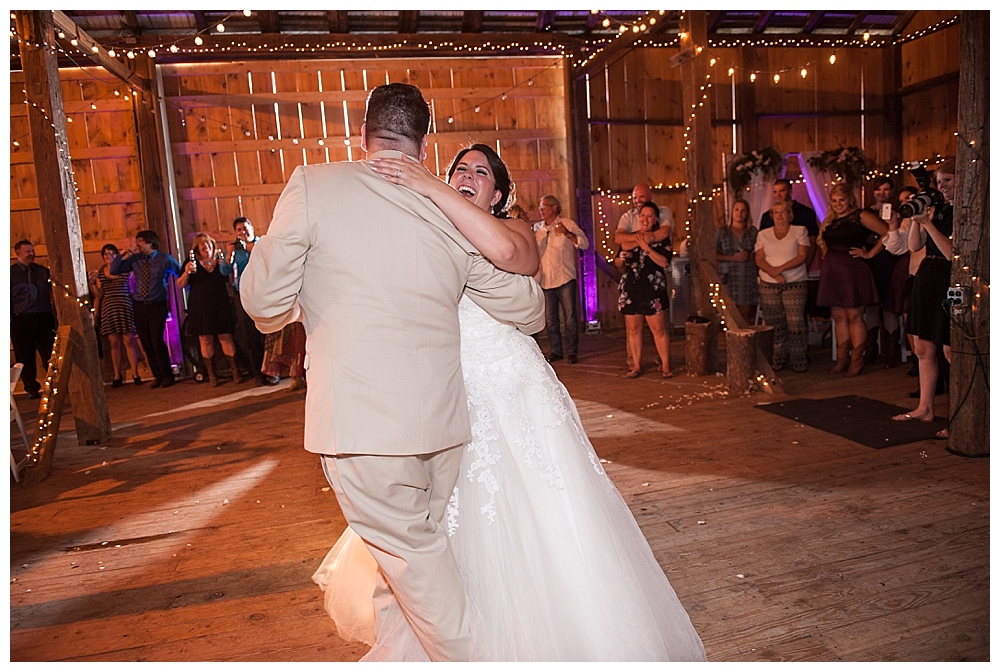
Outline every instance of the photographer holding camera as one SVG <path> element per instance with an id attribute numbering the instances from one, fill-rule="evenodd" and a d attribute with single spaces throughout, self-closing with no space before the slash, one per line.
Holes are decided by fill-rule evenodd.
<path id="1" fill-rule="evenodd" d="M 914 277 L 906 326 L 907 330 L 914 338 L 914 348 L 919 364 L 920 395 L 918 407 L 911 412 L 894 416 L 892 420 L 932 422 L 934 417 L 933 400 L 939 374 L 936 346 L 942 345 L 945 358 L 950 362 L 950 311 L 945 302 L 951 277 L 953 214 L 952 199 L 954 187 L 955 169 L 954 159 L 940 165 L 936 174 L 937 189 L 931 188 L 929 176 L 923 168 L 912 170 L 922 191 L 900 207 L 900 216 L 912 218 L 907 245 L 912 253 L 924 249 L 925 255 Z M 938 433 L 938 438 L 947 438 L 947 428 Z"/>

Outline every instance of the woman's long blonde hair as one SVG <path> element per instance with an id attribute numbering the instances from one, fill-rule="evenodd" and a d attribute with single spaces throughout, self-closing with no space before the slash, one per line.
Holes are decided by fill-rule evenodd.
<path id="1" fill-rule="evenodd" d="M 839 183 L 832 187 L 829 193 L 830 201 L 834 195 L 838 194 L 846 197 L 852 212 L 858 208 L 857 199 L 853 190 L 847 184 Z M 826 249 L 826 244 L 824 238 L 824 234 L 828 224 L 834 220 L 837 216 L 828 202 L 827 212 L 821 224 L 819 234 L 817 237 L 817 245 L 824 253 Z"/>

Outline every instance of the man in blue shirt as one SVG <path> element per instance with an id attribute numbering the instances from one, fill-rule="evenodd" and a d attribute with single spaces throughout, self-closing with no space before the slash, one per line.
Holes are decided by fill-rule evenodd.
<path id="1" fill-rule="evenodd" d="M 233 227 L 236 234 L 236 242 L 227 244 L 230 255 L 230 263 L 233 268 L 233 287 L 235 291 L 234 306 L 237 318 L 235 338 L 238 348 L 238 355 L 244 355 L 239 359 L 245 359 L 251 374 L 256 377 L 257 385 L 277 385 L 281 380 L 276 376 L 267 376 L 262 372 L 264 352 L 264 337 L 243 308 L 239 295 L 239 281 L 248 264 L 254 246 L 259 239 L 255 234 L 253 225 L 247 217 L 238 217 L 233 222 Z"/>
<path id="2" fill-rule="evenodd" d="M 11 267 L 11 339 L 16 361 L 23 365 L 21 377 L 24 389 L 30 399 L 40 398 L 41 385 L 37 380 L 36 351 L 41 357 L 43 365 L 47 368 L 55 337 L 56 323 L 50 291 L 50 272 L 48 268 L 35 263 L 35 253 L 32 243 L 27 240 L 20 240 L 14 246 L 16 261 Z"/>
<path id="3" fill-rule="evenodd" d="M 168 313 L 167 284 L 170 274 L 177 278 L 181 273 L 181 267 L 177 260 L 170 255 L 159 251 L 158 235 L 152 230 L 138 231 L 135 237 L 136 250 L 128 250 L 112 262 L 109 272 L 116 274 L 133 273 L 135 281 L 135 291 L 133 295 L 135 325 L 155 379 L 151 387 L 171 387 L 175 381 L 164 336 L 165 323 Z"/>

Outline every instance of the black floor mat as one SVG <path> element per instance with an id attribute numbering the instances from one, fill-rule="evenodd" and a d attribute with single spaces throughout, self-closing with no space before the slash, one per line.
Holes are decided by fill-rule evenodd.
<path id="1" fill-rule="evenodd" d="M 789 401 L 760 404 L 756 408 L 844 438 L 872 448 L 883 448 L 933 438 L 936 432 L 947 427 L 947 419 L 937 417 L 930 424 L 918 421 L 900 422 L 891 420 L 892 416 L 913 410 L 856 395 L 850 395 L 825 399 L 798 399 Z"/>

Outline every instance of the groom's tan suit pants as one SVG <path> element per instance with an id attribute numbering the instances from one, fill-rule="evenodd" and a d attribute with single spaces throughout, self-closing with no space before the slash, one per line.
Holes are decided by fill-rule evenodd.
<path id="1" fill-rule="evenodd" d="M 470 631 L 465 592 L 448 540 L 444 520 L 448 503 L 457 481 L 462 448 L 458 447 L 427 455 L 406 456 L 356 455 L 321 456 L 324 469 L 348 523 L 365 542 L 381 569 L 374 599 L 376 633 L 380 632 L 395 598 L 411 626 L 432 661 L 468 661 L 470 656 Z"/>

